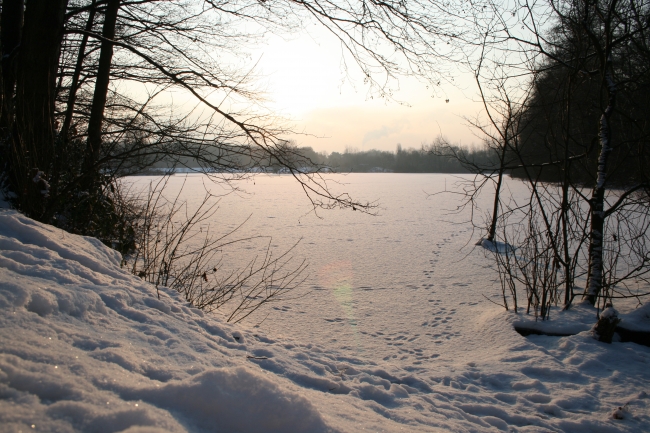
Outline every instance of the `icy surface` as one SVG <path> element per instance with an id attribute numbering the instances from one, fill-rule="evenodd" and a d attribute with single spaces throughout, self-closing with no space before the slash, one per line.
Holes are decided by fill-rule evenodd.
<path id="1" fill-rule="evenodd" d="M 527 320 L 481 300 L 481 294 L 462 290 L 473 281 L 471 274 L 486 275 L 451 256 L 446 263 L 444 252 L 436 256 L 448 272 L 430 279 L 431 286 L 405 287 L 399 292 L 370 286 L 365 290 L 342 286 L 328 292 L 330 301 L 339 304 L 336 315 L 318 295 L 332 289 L 315 290 L 311 300 L 322 313 L 308 311 L 309 296 L 270 309 L 270 327 L 226 324 L 218 314 L 209 315 L 188 306 L 178 294 L 162 289 L 158 298 L 155 289 L 120 268 L 120 257 L 96 240 L 73 235 L 42 225 L 11 211 L 0 211 L 0 423 L 2 431 L 116 431 L 267 432 L 424 432 L 543 431 L 636 432 L 650 431 L 650 348 L 630 343 L 599 344 L 586 329 L 571 337 L 519 336 L 512 324 Z M 621 318 L 641 324 L 648 319 L 647 308 Z"/>

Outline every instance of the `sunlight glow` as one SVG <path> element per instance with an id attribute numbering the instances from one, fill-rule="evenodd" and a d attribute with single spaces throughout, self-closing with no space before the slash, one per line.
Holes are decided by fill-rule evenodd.
<path id="1" fill-rule="evenodd" d="M 316 151 L 343 152 L 346 148 L 362 150 L 395 150 L 398 143 L 404 148 L 418 148 L 423 144 L 431 143 L 440 134 L 455 142 L 467 145 L 481 142 L 468 127 L 463 117 L 473 117 L 482 107 L 470 99 L 475 92 L 471 77 L 458 75 L 434 90 L 413 78 L 400 79 L 400 87 L 394 94 L 395 101 L 372 99 L 359 71 L 342 53 L 340 46 L 334 37 L 324 32 L 312 31 L 287 40 L 273 36 L 264 48 L 253 54 L 253 59 L 259 59 L 256 70 L 262 77 L 271 109 L 292 121 L 298 134 L 291 137 L 299 146 L 312 146 Z"/>

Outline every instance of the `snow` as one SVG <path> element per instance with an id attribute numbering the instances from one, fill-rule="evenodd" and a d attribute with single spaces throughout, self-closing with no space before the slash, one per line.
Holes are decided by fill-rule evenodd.
<path id="1" fill-rule="evenodd" d="M 480 239 L 477 245 L 481 246 L 487 250 L 493 252 L 497 252 L 503 254 L 507 252 L 510 253 L 514 253 L 515 249 L 514 247 L 506 243 L 498 241 L 491 241 L 487 239 Z"/>
<path id="2" fill-rule="evenodd" d="M 621 326 L 623 326 L 627 329 L 634 331 L 650 331 L 650 304 L 647 303 L 642 306 L 636 309 L 632 312 L 623 317 L 622 316 Z"/>
<path id="3" fill-rule="evenodd" d="M 329 339 L 301 339 L 264 333 L 260 328 L 226 324 L 219 314 L 206 314 L 186 304 L 178 294 L 162 287 L 160 292 L 120 267 L 121 256 L 94 239 L 72 235 L 7 210 L 0 212 L 0 421 L 1 431 L 194 432 L 433 432 L 438 431 L 471 432 L 495 431 L 636 432 L 650 431 L 649 369 L 650 348 L 630 343 L 601 344 L 591 336 L 588 310 L 577 308 L 574 316 L 552 313 L 557 329 L 579 333 L 568 337 L 520 336 L 513 327 L 529 319 L 487 305 L 457 307 L 459 320 L 448 322 L 448 335 L 463 334 L 447 342 L 442 336 L 420 340 L 411 358 L 385 357 L 382 349 L 371 345 L 358 355 L 331 347 Z M 644 306 L 620 318 L 642 329 L 648 329 L 648 309 Z M 383 320 L 396 322 L 409 318 L 388 315 Z M 399 345 L 409 340 L 406 336 L 391 342 Z"/>
<path id="4" fill-rule="evenodd" d="M 576 300 L 568 311 L 563 311 L 561 307 L 552 307 L 550 315 L 552 320 L 538 320 L 532 315 L 520 315 L 512 322 L 514 327 L 520 329 L 534 331 L 550 335 L 571 335 L 590 330 L 596 322 L 597 310 L 588 303 Z"/>

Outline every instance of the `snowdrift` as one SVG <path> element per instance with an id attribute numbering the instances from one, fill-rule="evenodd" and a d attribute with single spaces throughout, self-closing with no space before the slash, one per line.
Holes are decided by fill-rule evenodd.
<path id="1" fill-rule="evenodd" d="M 2 311 L 2 352 L 0 362 L 1 424 L 10 430 L 69 431 L 117 431 L 150 427 L 166 431 L 202 430 L 206 431 L 275 432 L 323 432 L 329 430 L 319 413 L 307 399 L 281 382 L 271 380 L 257 369 L 236 361 L 230 350 L 245 352 L 241 334 L 230 327 L 207 319 L 202 312 L 184 305 L 175 293 L 163 292 L 160 300 L 152 288 L 120 269 L 121 256 L 95 239 L 76 236 L 34 222 L 14 212 L 2 212 L 0 216 L 0 307 Z"/>
<path id="2" fill-rule="evenodd" d="M 511 328 L 516 317 L 494 310 L 467 318 L 474 330 L 473 337 L 455 349 L 453 365 L 432 359 L 416 369 L 394 361 L 382 363 L 380 354 L 370 354 L 361 359 L 328 352 L 326 342 L 304 342 L 264 335 L 255 329 L 229 325 L 215 315 L 208 316 L 186 304 L 178 294 L 163 288 L 158 295 L 154 288 L 120 268 L 121 256 L 95 239 L 73 235 L 29 219 L 13 211 L 0 211 L 0 423 L 2 431 L 103 432 L 258 432 L 459 431 L 545 431 L 649 431 L 650 349 L 629 343 L 606 345 L 594 341 L 587 331 L 567 338 L 536 337 L 525 340 Z M 623 419 L 612 418 L 615 410 Z"/>

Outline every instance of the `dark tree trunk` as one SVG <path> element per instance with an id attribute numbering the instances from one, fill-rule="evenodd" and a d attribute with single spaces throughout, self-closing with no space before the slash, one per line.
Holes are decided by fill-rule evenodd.
<path id="1" fill-rule="evenodd" d="M 55 127 L 54 122 L 54 105 L 60 49 L 63 34 L 64 16 L 68 0 L 28 0 L 26 4 L 23 33 L 17 60 L 15 132 L 10 174 L 13 188 L 17 190 L 21 209 L 29 215 L 38 218 L 43 205 L 43 184 L 38 185 L 30 174 L 36 168 L 45 171 L 50 169 L 54 154 Z"/>
<path id="2" fill-rule="evenodd" d="M 70 128 L 72 120 L 74 107 L 76 103 L 76 99 L 80 76 L 86 54 L 85 51 L 89 37 L 88 34 L 84 34 L 81 41 L 74 72 L 72 77 L 70 89 L 66 107 L 66 111 L 61 132 L 62 139 L 66 142 L 69 138 Z M 96 12 L 96 0 L 93 0 L 85 28 L 85 32 L 90 32 L 92 29 Z"/>
<path id="3" fill-rule="evenodd" d="M 573 274 L 569 249 L 569 221 L 570 203 L 568 194 L 570 187 L 570 173 L 571 167 L 569 147 L 570 146 L 571 116 L 572 101 L 571 96 L 573 79 L 573 75 L 569 75 L 568 80 L 566 104 L 566 123 L 564 141 L 564 155 L 563 174 L 562 191 L 561 214 L 562 237 L 563 253 L 564 259 L 563 263 L 565 283 L 564 309 L 568 309 L 573 300 Z"/>
<path id="4" fill-rule="evenodd" d="M 113 44 L 109 41 L 114 40 L 117 15 L 120 5 L 120 0 L 109 0 L 105 15 L 102 36 L 106 39 L 102 40 L 98 69 L 93 98 L 88 128 L 88 132 L 87 145 L 84 164 L 84 171 L 87 178 L 92 178 L 96 169 L 95 165 L 99 159 L 102 140 L 102 125 L 107 96 L 110 77 L 110 73 L 113 51 Z"/>
<path id="5" fill-rule="evenodd" d="M 66 109 L 58 143 L 57 153 L 54 161 L 52 173 L 52 195 L 55 201 L 51 202 L 49 211 L 56 207 L 66 197 L 58 197 L 60 190 L 60 183 L 61 172 L 64 168 L 66 156 L 70 149 L 69 144 L 71 127 L 74 109 L 76 103 L 80 77 L 86 55 L 86 48 L 89 36 L 84 34 L 80 43 L 79 49 L 75 66 L 72 77 L 70 88 L 66 105 Z M 86 32 L 92 31 L 96 13 L 96 0 L 92 0 L 91 8 L 88 13 L 88 17 L 85 28 Z"/>
<path id="6" fill-rule="evenodd" d="M 1 31 L 0 38 L 2 45 L 2 86 L 0 90 L 2 92 L 1 99 L 2 104 L 0 126 L 4 131 L 9 131 L 13 122 L 13 97 L 16 81 L 16 59 L 19 48 L 21 38 L 24 14 L 24 0 L 3 0 L 2 13 L 0 20 Z"/>
<path id="7" fill-rule="evenodd" d="M 500 164 L 496 188 L 495 187 L 495 192 L 493 208 L 492 217 L 487 239 L 488 241 L 493 242 L 496 234 L 498 216 L 500 201 L 500 192 L 502 184 L 507 150 L 506 138 L 504 141 L 500 156 Z"/>

